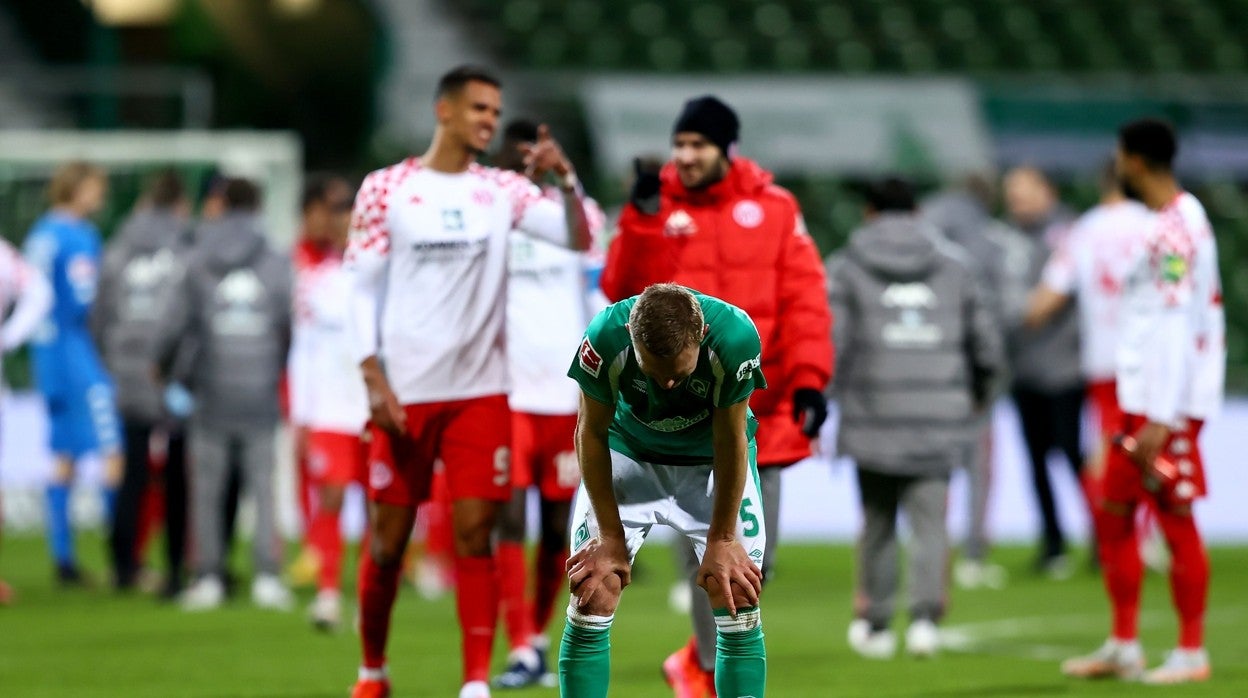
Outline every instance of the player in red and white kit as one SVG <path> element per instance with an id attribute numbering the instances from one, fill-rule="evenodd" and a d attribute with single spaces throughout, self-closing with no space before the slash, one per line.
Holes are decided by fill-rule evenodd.
<path id="1" fill-rule="evenodd" d="M 580 343 L 591 316 L 607 304 L 597 288 L 596 275 L 602 268 L 602 254 L 595 249 L 579 252 L 529 237 L 511 236 L 507 310 L 507 354 L 512 386 L 508 401 L 512 411 L 512 497 L 499 515 L 496 560 L 500 581 L 501 608 L 510 648 L 506 671 L 493 679 L 495 688 L 518 688 L 555 679 L 548 675 L 546 630 L 556 601 L 565 584 L 571 502 L 580 482 L 580 470 L 573 442 L 580 396 L 577 384 L 566 376 L 566 348 Z M 501 147 L 493 162 L 498 167 L 515 171 L 524 170 L 521 145 L 537 141 L 537 124 L 517 119 L 506 126 Z M 535 561 L 531 599 L 524 553 L 527 499 L 530 488 L 537 488 L 540 501 L 540 532 Z M 605 215 L 593 199 L 583 200 L 590 236 L 596 241 L 605 224 Z M 558 187 L 545 186 L 544 195 L 555 202 L 563 199 Z"/>
<path id="2" fill-rule="evenodd" d="M 310 510 L 307 541 L 317 558 L 317 596 L 309 612 L 314 626 L 327 630 L 336 628 L 340 620 L 340 578 L 343 544 L 339 518 L 347 485 L 364 482 L 366 448 L 361 437 L 369 412 L 366 392 L 354 359 L 353 344 L 348 328 L 352 279 L 342 264 L 353 194 L 345 179 L 326 175 L 310 176 L 303 195 L 304 231 L 293 255 L 295 271 L 292 340 L 288 366 L 291 421 L 301 442 L 296 450 L 302 454 L 308 482 L 314 489 Z"/>
<path id="3" fill-rule="evenodd" d="M 52 306 L 53 294 L 51 285 L 35 267 L 30 264 L 6 241 L 0 238 L 0 317 L 6 317 L 0 330 L 0 356 L 15 350 L 34 334 Z M 14 593 L 7 583 L 0 579 L 0 606 L 9 605 Z"/>
<path id="4" fill-rule="evenodd" d="M 1119 431 L 1123 436 L 1107 458 L 1102 505 L 1096 521 L 1101 543 L 1100 557 L 1113 620 L 1111 637 L 1095 653 L 1065 661 L 1061 670 L 1070 676 L 1140 678 L 1149 683 L 1174 683 L 1204 680 L 1210 676 L 1209 660 L 1203 645 L 1203 627 L 1210 566 L 1192 511 L 1193 502 L 1207 492 L 1198 438 L 1203 423 L 1221 409 L 1225 368 L 1225 325 L 1214 235 L 1203 207 L 1195 197 L 1180 188 L 1171 170 L 1177 144 L 1172 128 L 1164 122 L 1148 119 L 1128 123 L 1120 129 L 1117 167 L 1124 182 L 1157 215 L 1130 254 L 1131 264 L 1122 297 L 1120 339 L 1117 354 L 1117 394 L 1124 416 Z M 1146 499 L 1151 500 L 1172 556 L 1170 587 L 1179 619 L 1178 645 L 1159 668 L 1144 672 L 1144 654 L 1138 639 L 1138 614 L 1143 568 L 1134 530 L 1136 508 Z"/>
<path id="5" fill-rule="evenodd" d="M 1132 254 L 1151 223 L 1152 213 L 1142 203 L 1126 198 L 1112 161 L 1101 175 L 1101 201 L 1076 221 L 1065 240 L 1045 266 L 1039 285 L 1030 297 L 1025 322 L 1034 327 L 1045 324 L 1073 299 L 1078 303 L 1080 324 L 1081 368 L 1086 383 L 1087 397 L 1093 409 L 1099 429 L 1096 446 L 1086 458 L 1082 481 L 1090 506 L 1099 500 L 1105 460 L 1113 437 L 1121 430 L 1122 415 L 1116 395 L 1116 357 L 1120 331 L 1122 293 L 1132 262 Z"/>
<path id="6" fill-rule="evenodd" d="M 548 199 L 526 176 L 475 164 L 495 133 L 501 108 L 499 81 L 483 69 L 464 66 L 445 74 L 439 82 L 435 111 L 438 124 L 427 152 L 367 175 L 356 197 L 346 262 L 354 275 L 351 313 L 355 350 L 366 383 L 371 416 L 368 484 L 370 545 L 360 564 L 359 587 L 363 660 L 353 697 L 389 696 L 385 649 L 403 555 L 419 503 L 427 499 L 434 460 L 445 464 L 455 533 L 457 611 L 462 633 L 463 683 L 459 698 L 489 696 L 488 671 L 498 609 L 498 585 L 491 541 L 499 505 L 511 497 L 509 385 L 504 336 L 509 232 L 515 230 L 556 243 L 583 248 L 588 240 L 581 191 L 572 166 L 543 126 L 536 143 L 525 149 L 527 171 L 552 172 L 560 181 L 563 204 Z"/>

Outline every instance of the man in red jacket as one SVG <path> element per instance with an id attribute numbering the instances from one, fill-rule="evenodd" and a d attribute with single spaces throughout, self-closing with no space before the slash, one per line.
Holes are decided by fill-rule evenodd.
<path id="1" fill-rule="evenodd" d="M 614 302 L 640 293 L 649 284 L 672 281 L 720 298 L 743 309 L 755 322 L 762 341 L 762 369 L 771 387 L 754 393 L 750 406 L 760 422 L 757 438 L 768 541 L 763 563 L 765 577 L 775 556 L 781 469 L 811 455 L 811 442 L 828 413 L 822 391 L 830 379 L 833 354 L 830 335 L 831 317 L 826 298 L 824 269 L 815 245 L 807 233 L 798 203 L 791 193 L 773 183 L 773 175 L 754 162 L 735 154 L 740 122 L 732 109 L 713 95 L 689 99 L 673 127 L 671 160 L 658 172 L 639 170 L 632 194 L 621 215 L 618 233 L 611 243 L 601 282 L 602 291 Z M 665 675 L 679 697 L 701 698 L 713 692 L 715 625 L 704 594 L 693 594 L 695 639 L 664 662 Z"/>

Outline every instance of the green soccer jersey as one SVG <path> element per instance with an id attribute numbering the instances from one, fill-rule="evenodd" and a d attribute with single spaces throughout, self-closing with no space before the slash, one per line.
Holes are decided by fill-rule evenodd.
<path id="1" fill-rule="evenodd" d="M 767 387 L 760 366 L 761 341 L 753 322 L 745 312 L 716 298 L 694 292 L 709 329 L 701 344 L 697 366 L 692 375 L 670 390 L 661 389 L 639 369 L 626 324 L 637 297 L 626 299 L 601 310 L 591 323 L 568 373 L 589 397 L 616 408 L 609 436 L 609 447 L 639 461 L 675 465 L 702 465 L 712 462 L 712 411 L 748 399 L 753 390 Z M 747 437 L 752 440 L 758 425 L 752 413 L 747 416 Z"/>

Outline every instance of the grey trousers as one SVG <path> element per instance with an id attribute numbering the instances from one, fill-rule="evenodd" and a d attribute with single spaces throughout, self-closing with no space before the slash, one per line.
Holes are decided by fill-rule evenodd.
<path id="1" fill-rule="evenodd" d="M 964 466 L 967 474 L 968 491 L 967 532 L 964 544 L 963 557 L 976 562 L 985 562 L 988 555 L 990 544 L 987 532 L 987 510 L 992 481 L 993 455 L 993 433 L 992 422 L 990 418 L 979 425 L 976 431 L 974 443 L 968 448 Z"/>
<path id="2" fill-rule="evenodd" d="M 713 611 L 706 593 L 697 585 L 696 573 L 699 567 L 699 563 L 691 545 L 678 542 L 677 552 L 681 559 L 692 590 L 691 616 L 699 663 L 705 671 L 714 671 L 717 638 Z M 767 534 L 762 565 L 764 581 L 771 576 L 779 535 L 778 525 L 782 467 L 771 466 L 758 468 L 763 502 L 764 528 Z"/>
<path id="3" fill-rule="evenodd" d="M 857 548 L 857 588 L 859 601 L 856 615 L 868 620 L 875 629 L 887 628 L 891 623 L 899 579 L 897 528 L 898 513 L 904 511 L 912 536 L 908 554 L 908 591 L 911 618 L 938 621 L 944 613 L 949 545 L 946 521 L 948 486 L 948 475 L 926 477 L 889 475 L 860 464 L 857 471 L 864 521 Z"/>
<path id="4" fill-rule="evenodd" d="M 190 470 L 192 527 L 195 555 L 194 568 L 197 576 L 220 574 L 223 568 L 225 497 L 232 457 L 236 455 L 241 474 L 242 490 L 254 503 L 256 517 L 253 538 L 253 556 L 254 572 L 261 574 L 277 574 L 281 567 L 280 543 L 276 534 L 276 505 L 274 493 L 275 449 L 275 428 L 261 428 L 242 431 L 222 430 L 199 424 L 192 424 L 190 445 L 191 465 Z"/>

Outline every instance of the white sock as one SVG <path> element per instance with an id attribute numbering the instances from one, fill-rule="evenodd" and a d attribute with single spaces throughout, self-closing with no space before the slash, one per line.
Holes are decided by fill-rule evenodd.
<path id="1" fill-rule="evenodd" d="M 1127 640 L 1116 638 L 1111 638 L 1118 650 L 1120 655 L 1132 659 L 1143 656 L 1143 650 L 1138 638 Z"/>
<path id="2" fill-rule="evenodd" d="M 387 669 L 385 666 L 378 668 L 371 668 L 360 666 L 358 674 L 359 680 L 379 681 L 387 678 Z"/>
<path id="3" fill-rule="evenodd" d="M 1208 662 L 1207 654 L 1204 647 L 1198 648 L 1176 648 L 1176 652 L 1180 653 L 1186 661 L 1192 664 L 1203 664 Z"/>
<path id="4" fill-rule="evenodd" d="M 472 681 L 463 685 L 459 694 L 459 698 L 490 698 L 489 685 L 483 681 Z"/>
<path id="5" fill-rule="evenodd" d="M 549 649 L 550 641 L 546 635 L 542 634 L 535 634 L 530 638 L 529 643 L 530 646 L 539 651 L 544 651 Z"/>

